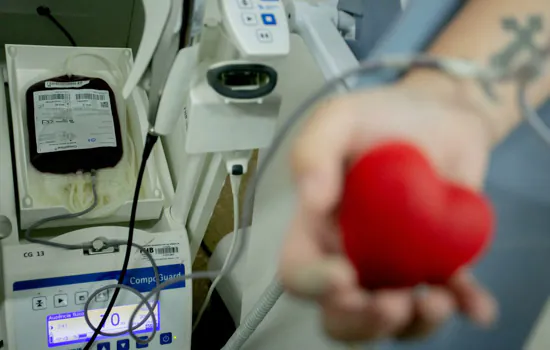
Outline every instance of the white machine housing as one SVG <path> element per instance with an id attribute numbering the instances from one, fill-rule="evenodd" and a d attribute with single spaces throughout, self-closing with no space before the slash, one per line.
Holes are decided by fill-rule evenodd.
<path id="1" fill-rule="evenodd" d="M 65 250 L 33 244 L 23 245 L 2 245 L 3 266 L 19 266 L 5 271 L 6 315 L 9 321 L 7 348 L 11 350 L 45 349 L 70 350 L 82 347 L 91 335 L 82 315 L 85 299 L 101 286 L 116 284 L 126 247 L 121 246 L 118 252 L 98 254 L 88 254 L 82 250 Z M 159 321 L 157 337 L 149 344 L 148 349 L 189 349 L 191 339 L 192 289 L 190 281 L 177 284 L 161 293 L 159 305 Z M 191 264 L 187 237 L 184 231 L 153 233 L 136 230 L 135 242 L 146 247 L 158 263 L 161 282 L 191 272 Z M 125 283 L 143 293 L 150 292 L 155 285 L 153 270 L 149 261 L 138 249 L 133 248 L 128 272 Z M 93 240 L 99 237 L 116 240 L 126 240 L 128 228 L 118 227 L 95 227 L 76 231 L 57 237 L 55 241 L 72 244 Z M 127 326 L 130 314 L 139 298 L 126 291 L 121 291 L 104 331 L 109 332 L 122 331 Z M 94 348 L 99 350 L 122 349 L 136 349 L 136 343 L 129 335 L 107 339 L 99 337 Z M 105 310 L 114 290 L 99 294 L 91 305 L 92 310 Z M 92 323 L 98 324 L 101 312 L 91 311 Z M 152 319 L 146 322 L 152 326 Z"/>
<path id="2" fill-rule="evenodd" d="M 207 72 L 213 67 L 218 67 L 224 64 L 245 63 L 275 64 L 286 57 L 290 51 L 288 24 L 285 10 L 282 1 L 245 0 L 227 1 L 207 1 L 203 28 L 200 37 L 200 43 L 180 51 L 165 89 L 173 98 L 164 101 L 174 101 L 168 111 L 182 117 L 185 137 L 185 148 L 187 153 L 194 154 L 263 148 L 269 145 L 274 135 L 281 104 L 281 96 L 274 92 L 260 98 L 240 100 L 225 97 L 216 92 L 207 81 Z M 165 125 L 155 125 L 156 131 L 166 131 Z M 158 114 L 165 114 L 162 104 Z M 268 39 L 264 39 L 262 35 L 268 35 Z"/>
<path id="3" fill-rule="evenodd" d="M 13 182 L 13 178 L 11 152 L 5 150 L 10 150 L 9 127 L 6 95 L 5 92 L 3 75 L 0 73 L 0 165 L 0 194 L 0 239 L 4 239 L 17 230 L 17 218 L 15 202 L 15 192 Z M 7 324 L 5 316 L 5 308 L 4 273 L 4 266 L 0 270 L 0 344 L 5 344 L 7 340 Z M 2 251 L 0 248 L 0 256 L 2 256 Z"/>
<path id="4" fill-rule="evenodd" d="M 82 348 L 91 331 L 87 328 L 77 343 L 72 343 L 70 332 L 55 337 L 67 337 L 66 344 L 48 344 L 49 333 L 47 316 L 52 315 L 49 326 L 60 326 L 65 333 L 69 329 L 81 329 L 83 308 L 82 299 L 104 284 L 115 284 L 122 265 L 125 247 L 116 252 L 89 256 L 82 250 L 71 251 L 34 244 L 28 244 L 22 240 L 22 229 L 35 219 L 63 213 L 65 208 L 21 208 L 22 224 L 18 222 L 14 175 L 18 179 L 20 200 L 26 197 L 24 171 L 28 165 L 25 140 L 26 136 L 23 109 L 21 105 L 21 94 L 35 76 L 56 70 L 71 54 L 82 52 L 98 54 L 120 67 L 125 76 L 132 68 L 132 55 L 129 49 L 74 48 L 8 45 L 7 54 L 11 57 L 8 69 L 8 88 L 10 92 L 14 131 L 15 165 L 11 161 L 10 131 L 3 76 L 0 75 L 0 170 L 0 252 L 2 263 L 0 318 L 11 322 L 0 322 L 0 345 L 9 350 L 47 349 L 72 350 Z M 158 143 L 148 164 L 143 193 L 138 210 L 138 219 L 147 220 L 140 225 L 151 229 L 135 231 L 135 242 L 147 246 L 158 264 L 163 280 L 191 272 L 192 263 L 187 234 L 184 227 L 163 214 L 173 197 L 174 191 L 162 145 Z M 161 293 L 160 310 L 160 329 L 148 349 L 189 349 L 191 336 L 192 290 L 190 281 Z M 129 215 L 130 200 L 112 219 L 89 221 L 79 220 L 60 224 L 36 234 L 64 243 L 82 243 L 101 237 L 109 239 L 126 240 L 128 233 L 128 227 L 100 226 L 74 231 L 63 225 L 86 225 L 125 221 Z M 143 91 L 138 87 L 126 103 L 139 162 L 147 125 L 146 112 L 147 100 Z M 134 249 L 126 283 L 146 293 L 154 284 L 151 263 Z M 116 305 L 114 320 L 121 327 L 128 322 L 128 313 L 137 302 L 137 297 L 122 291 Z M 135 349 L 137 345 L 126 335 L 122 337 L 97 340 L 94 349 L 105 350 L 121 348 Z M 94 58 L 83 57 L 87 69 L 96 69 L 103 75 L 107 74 L 103 65 Z M 108 300 L 104 297 L 92 305 L 93 309 L 105 308 Z M 76 319 L 63 324 L 62 319 Z"/>
<path id="5" fill-rule="evenodd" d="M 159 116 L 168 116 L 163 123 L 156 122 L 154 130 L 165 136 L 164 141 L 171 173 L 178 184 L 170 213 L 173 219 L 186 226 L 189 232 L 192 257 L 196 254 L 206 230 L 206 225 L 213 211 L 227 175 L 223 157 L 226 152 L 255 150 L 267 147 L 271 142 L 275 134 L 281 106 L 281 94 L 276 89 L 270 93 L 255 99 L 233 99 L 221 95 L 207 82 L 207 72 L 214 67 L 233 64 L 260 64 L 276 69 L 290 51 L 288 23 L 284 5 L 281 1 L 241 0 L 230 1 L 213 0 L 205 2 L 203 25 L 200 32 L 193 33 L 199 42 L 179 52 L 165 87 L 163 99 L 159 107 Z M 272 34 L 272 40 L 264 41 L 255 36 L 258 30 L 267 31 Z M 252 7 L 256 20 L 249 21 L 247 17 Z M 246 31 L 250 35 L 235 36 L 236 31 Z M 269 15 L 265 25 L 263 14 Z"/>

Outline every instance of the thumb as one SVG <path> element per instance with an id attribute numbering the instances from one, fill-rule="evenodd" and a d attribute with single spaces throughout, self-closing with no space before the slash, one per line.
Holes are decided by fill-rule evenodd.
<path id="1" fill-rule="evenodd" d="M 329 218 L 322 220 L 316 220 L 309 214 L 298 208 L 283 247 L 279 269 L 280 280 L 288 291 L 300 297 L 317 299 L 321 298 L 337 289 L 346 289 L 356 285 L 356 272 L 346 258 L 338 254 L 333 254 L 338 243 L 330 239 L 337 235 Z"/>
<path id="2" fill-rule="evenodd" d="M 292 157 L 293 168 L 298 190 L 298 198 L 303 209 L 322 215 L 328 215 L 336 206 L 340 197 L 345 162 L 350 150 L 355 128 L 355 120 L 352 110 L 339 99 L 328 103 L 318 109 L 310 119 L 296 141 Z"/>
<path id="3" fill-rule="evenodd" d="M 343 256 L 332 256 L 310 264 L 287 271 L 282 277 L 283 284 L 292 294 L 306 298 L 321 299 L 338 291 L 354 289 L 357 283 L 355 270 Z"/>

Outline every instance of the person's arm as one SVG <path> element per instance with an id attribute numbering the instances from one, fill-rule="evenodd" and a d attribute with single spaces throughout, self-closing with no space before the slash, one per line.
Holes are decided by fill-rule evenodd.
<path id="1" fill-rule="evenodd" d="M 494 57 L 499 54 L 502 62 L 506 62 L 508 54 L 504 51 L 529 53 L 530 39 L 539 49 L 550 44 L 550 3 L 546 0 L 470 0 L 437 39 L 428 52 L 435 55 L 449 57 L 469 59 L 484 65 L 494 65 Z M 493 130 L 495 143 L 501 140 L 515 127 L 521 119 L 517 101 L 517 84 L 503 84 L 496 86 L 499 99 L 497 104 L 488 98 L 477 83 L 473 81 L 464 81 L 460 82 L 450 79 L 439 72 L 419 70 L 410 73 L 402 83 L 432 90 L 442 98 L 450 98 L 471 104 L 476 108 L 482 110 Z M 550 96 L 550 74 L 545 74 L 528 89 L 528 97 L 533 106 L 538 106 Z M 539 18 L 542 29 L 530 28 L 529 18 Z M 517 29 L 504 29 L 504 20 L 517 21 Z M 521 37 L 523 42 L 518 44 Z"/>

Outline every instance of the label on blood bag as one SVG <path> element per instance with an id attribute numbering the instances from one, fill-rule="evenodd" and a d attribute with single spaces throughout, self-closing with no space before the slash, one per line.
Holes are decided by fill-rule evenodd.
<path id="1" fill-rule="evenodd" d="M 144 250 L 146 250 L 154 259 L 158 261 L 163 260 L 180 260 L 181 249 L 179 243 L 174 242 L 172 243 L 166 243 L 152 244 L 144 246 Z M 143 259 L 147 259 L 146 255 L 142 250 L 141 255 Z"/>
<path id="2" fill-rule="evenodd" d="M 37 149 L 37 154 L 71 150 L 89 149 L 103 147 L 117 147 L 113 113 L 111 109 L 111 101 L 108 91 L 90 89 L 68 90 L 61 90 L 39 91 L 33 93 L 34 103 L 34 113 Z"/>
<path id="3" fill-rule="evenodd" d="M 49 81 L 45 82 L 45 87 L 48 88 L 79 88 L 90 83 L 90 80 L 87 80 L 83 81 L 79 81 L 63 82 Z"/>

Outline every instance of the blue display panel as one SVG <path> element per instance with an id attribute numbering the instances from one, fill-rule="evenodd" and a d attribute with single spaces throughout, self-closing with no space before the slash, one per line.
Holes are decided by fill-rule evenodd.
<path id="1" fill-rule="evenodd" d="M 48 348 L 88 342 L 93 334 L 93 332 L 87 324 L 84 317 L 84 311 L 79 311 L 51 315 L 47 316 L 47 320 Z M 114 306 L 102 330 L 107 333 L 117 333 L 127 330 L 130 318 L 137 305 Z M 100 322 L 105 312 L 106 308 L 89 310 L 89 317 L 92 324 L 97 326 Z M 153 321 L 151 317 L 133 333 L 137 334 L 150 333 L 153 329 Z M 148 309 L 144 306 L 138 313 L 133 324 L 138 324 L 147 317 Z M 160 330 L 160 306 L 158 303 L 155 309 L 155 315 L 157 323 L 156 327 L 157 331 Z M 104 339 L 109 337 L 99 336 L 97 339 Z"/>

